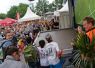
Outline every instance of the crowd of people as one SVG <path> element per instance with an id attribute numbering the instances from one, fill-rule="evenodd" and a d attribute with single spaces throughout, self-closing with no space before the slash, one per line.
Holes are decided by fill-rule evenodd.
<path id="1" fill-rule="evenodd" d="M 2 58 L 0 57 L 1 62 L 2 60 L 2 64 L 0 64 L 0 68 L 7 68 L 5 67 L 10 68 L 35 68 L 33 67 L 29 67 L 28 63 L 26 62 L 24 57 L 24 53 L 23 53 L 26 46 L 27 48 L 28 44 L 31 44 L 31 47 L 33 43 L 39 32 L 45 30 L 50 30 L 51 28 L 58 29 L 58 26 L 53 26 L 49 26 L 49 24 L 42 23 L 40 23 L 40 24 L 35 21 L 37 23 L 30 23 L 16 24 L 12 26 L 0 27 L 0 50 L 1 48 L 0 52 L 2 49 L 2 54 L 3 54 Z M 62 58 L 63 53 L 64 52 L 60 50 L 57 42 L 54 42 L 51 35 L 49 34 L 48 33 L 45 37 L 45 38 L 48 43 L 46 43 L 43 39 L 39 41 L 39 44 L 36 51 L 38 52 L 39 61 L 37 62 L 39 62 L 39 66 L 35 67 L 38 68 L 62 68 L 63 64 L 60 59 L 61 56 Z M 93 36 L 91 36 L 95 34 L 94 21 L 95 20 L 91 17 L 85 17 L 83 20 L 83 26 L 85 30 L 84 32 L 80 26 L 78 28 L 78 32 L 81 33 L 86 34 L 89 39 L 90 44 L 92 41 Z M 50 21 L 52 22 L 54 20 Z M 52 24 L 52 23 L 50 24 L 50 25 Z"/>
<path id="2" fill-rule="evenodd" d="M 31 68 L 26 62 L 24 56 L 24 52 L 23 54 L 25 47 L 27 47 L 30 43 L 32 47 L 34 41 L 37 36 L 37 35 L 40 31 L 44 31 L 53 29 L 52 23 L 51 22 L 52 22 L 54 21 L 52 20 L 50 23 L 49 25 L 49 22 L 45 21 L 33 21 L 32 23 L 28 22 L 22 23 L 19 24 L 19 23 L 9 26 L 3 27 L 5 26 L 1 26 L 0 29 L 0 61 L 2 61 L 2 64 L 0 64 L 0 68 L 7 68 L 5 67 L 10 68 Z M 48 50 L 48 47 L 46 47 L 45 41 L 44 40 L 40 40 L 39 43 L 39 47 L 37 47 L 37 51 L 40 59 L 40 63 L 39 61 L 40 65 L 38 66 L 36 67 L 39 68 L 37 67 L 41 68 L 50 68 L 50 65 L 53 68 L 55 65 L 55 68 L 60 68 L 56 65 L 58 64 L 59 66 L 60 62 L 57 55 L 59 54 L 55 52 L 59 52 L 58 44 L 54 42 L 53 43 L 52 41 L 53 41 L 51 37 L 51 35 L 48 40 L 47 40 L 50 44 L 52 42 L 52 45 L 55 45 L 55 47 L 53 47 L 49 48 L 51 50 Z M 52 59 L 52 56 L 54 56 L 53 59 L 54 60 L 46 58 L 50 56 Z M 55 64 L 51 64 L 52 62 L 50 61 L 49 63 L 49 60 L 52 60 L 53 62 Z M 57 28 L 58 26 L 58 24 L 57 27 L 53 28 L 55 29 L 59 29 Z M 45 49 L 45 48 L 47 48 L 47 52 Z M 1 51 L 2 53 L 2 58 L 1 55 Z M 54 51 L 52 50 L 53 48 L 54 50 Z M 49 53 L 52 52 L 52 54 Z M 43 57 L 40 56 L 42 55 Z M 50 39 L 51 41 L 49 41 Z M 48 44 L 46 45 L 48 46 Z M 23 60 L 22 58 L 23 56 Z M 44 50 L 46 51 L 43 51 Z M 46 53 L 43 53 L 44 52 Z"/>

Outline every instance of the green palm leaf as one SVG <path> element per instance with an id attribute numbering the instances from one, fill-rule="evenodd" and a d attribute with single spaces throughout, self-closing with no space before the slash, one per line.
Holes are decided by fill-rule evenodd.
<path id="1" fill-rule="evenodd" d="M 75 39 L 74 43 L 77 49 L 75 53 L 74 52 L 73 63 L 77 68 L 94 68 L 95 62 L 95 36 L 93 35 L 92 41 L 90 44 L 89 39 L 86 35 L 87 34 L 84 34 L 80 33 L 79 35 L 78 33 L 76 40 Z"/>

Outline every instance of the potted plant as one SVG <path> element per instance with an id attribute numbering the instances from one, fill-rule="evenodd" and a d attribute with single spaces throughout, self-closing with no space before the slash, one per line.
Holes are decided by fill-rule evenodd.
<path id="1" fill-rule="evenodd" d="M 74 54 L 72 55 L 74 55 L 73 60 L 73 64 L 74 64 L 76 68 L 94 68 L 95 66 L 95 39 L 94 35 L 92 41 L 90 44 L 89 39 L 86 35 L 87 34 L 79 33 L 77 36 L 76 40 L 74 41 L 74 45 L 75 45 L 77 49 L 76 49 Z"/>
<path id="2" fill-rule="evenodd" d="M 24 50 L 24 54 L 26 62 L 28 62 L 28 63 L 30 67 L 34 67 L 35 68 L 37 61 L 38 63 L 38 59 L 37 50 L 36 51 L 35 47 L 33 47 L 30 43 Z"/>

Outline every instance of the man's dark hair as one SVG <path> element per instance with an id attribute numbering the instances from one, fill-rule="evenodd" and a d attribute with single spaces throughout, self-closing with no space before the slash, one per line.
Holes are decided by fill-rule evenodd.
<path id="1" fill-rule="evenodd" d="M 11 55 L 15 52 L 19 52 L 19 49 L 17 47 L 13 46 L 8 46 L 10 47 L 7 47 L 6 53 L 6 57 L 7 55 Z"/>
<path id="2" fill-rule="evenodd" d="M 42 48 L 44 48 L 45 44 L 45 41 L 44 40 L 40 40 L 39 42 L 39 46 Z"/>
<path id="3" fill-rule="evenodd" d="M 93 23 L 91 24 L 94 25 L 94 21 L 95 21 L 92 17 L 86 17 L 82 20 L 85 21 L 87 21 L 88 25 L 89 23 Z"/>

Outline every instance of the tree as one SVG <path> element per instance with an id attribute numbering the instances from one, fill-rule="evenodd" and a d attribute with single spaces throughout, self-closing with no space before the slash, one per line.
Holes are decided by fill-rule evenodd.
<path id="1" fill-rule="evenodd" d="M 34 4 L 32 4 L 31 3 L 30 8 L 33 12 L 37 12 L 36 11 Z"/>
<path id="2" fill-rule="evenodd" d="M 26 12 L 28 5 L 26 4 L 20 3 L 17 9 L 17 13 L 18 11 L 20 13 L 20 17 L 23 17 Z"/>
<path id="3" fill-rule="evenodd" d="M 64 0 L 56 0 L 54 1 L 48 5 L 48 11 L 54 12 L 55 11 L 63 7 L 62 6 Z"/>
<path id="4" fill-rule="evenodd" d="M 56 6 L 54 3 L 52 3 L 48 5 L 48 11 L 54 12 L 56 9 L 55 5 Z"/>
<path id="5" fill-rule="evenodd" d="M 48 6 L 49 2 L 46 0 L 38 0 L 36 7 L 36 12 L 37 14 L 42 16 L 43 15 L 47 12 L 48 12 Z"/>
<path id="6" fill-rule="evenodd" d="M 15 19 L 16 17 L 17 6 L 12 6 L 8 12 L 7 13 L 7 17 L 9 17 Z"/>
<path id="7" fill-rule="evenodd" d="M 58 9 L 62 8 L 63 0 L 55 0 L 54 2 L 56 9 Z"/>
<path id="8" fill-rule="evenodd" d="M 8 12 L 7 13 L 7 17 L 9 17 L 15 19 L 16 17 L 16 13 L 19 12 L 20 13 L 20 17 L 23 17 L 26 12 L 28 5 L 26 4 L 20 3 L 19 6 L 12 6 Z"/>
<path id="9" fill-rule="evenodd" d="M 0 13 L 0 19 L 5 19 L 6 18 L 6 14 L 2 13 Z"/>

